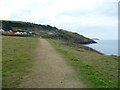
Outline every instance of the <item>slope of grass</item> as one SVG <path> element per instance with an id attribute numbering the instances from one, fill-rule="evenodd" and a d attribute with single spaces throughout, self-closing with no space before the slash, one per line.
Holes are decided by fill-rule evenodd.
<path id="1" fill-rule="evenodd" d="M 65 60 L 74 67 L 75 71 L 76 71 L 79 78 L 85 82 L 88 86 L 88 87 L 93 88 L 117 88 L 118 86 L 118 57 L 116 56 L 106 56 L 92 51 L 86 47 L 84 47 L 80 45 L 69 43 L 58 40 L 59 41 L 55 40 L 49 40 L 49 41 L 62 56 L 63 54 L 63 57 L 67 59 Z"/>
<path id="2" fill-rule="evenodd" d="M 2 87 L 2 36 L 0 34 L 0 90 Z"/>
<path id="3" fill-rule="evenodd" d="M 7 31 L 12 30 L 14 32 L 22 31 L 22 32 L 24 31 L 29 33 L 30 31 L 34 33 L 31 35 L 32 34 L 28 35 L 25 35 L 26 36 L 38 36 L 38 37 L 40 36 L 44 38 L 60 39 L 61 40 L 68 41 L 79 44 L 80 43 L 84 44 L 89 43 L 97 43 L 91 39 L 88 38 L 83 36 L 84 35 L 77 34 L 79 33 L 72 32 L 65 30 L 59 29 L 55 27 L 53 27 L 49 25 L 34 24 L 34 23 L 19 21 L 15 21 L 1 20 L 2 22 L 3 30 Z M 4 34 L 2 35 L 12 35 L 10 34 L 2 33 Z M 24 35 L 20 35 L 20 36 L 24 36 Z"/>
<path id="4" fill-rule="evenodd" d="M 3 70 L 2 68 L 3 72 L 2 74 L 3 78 L 2 76 L 3 82 L 3 88 L 12 88 L 17 87 L 20 83 L 20 82 L 24 75 L 28 74 L 30 72 L 29 67 L 33 66 L 32 65 L 33 59 L 35 54 L 35 50 L 37 46 L 37 40 L 38 40 L 37 38 L 23 37 L 17 37 L 3 36 L 3 46 L 2 50 L 3 58 L 2 64 L 3 62 Z"/>

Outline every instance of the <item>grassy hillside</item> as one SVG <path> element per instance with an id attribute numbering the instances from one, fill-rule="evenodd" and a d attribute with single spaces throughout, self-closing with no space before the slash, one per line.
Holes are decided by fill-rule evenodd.
<path id="1" fill-rule="evenodd" d="M 2 36 L 0 36 L 0 90 L 2 87 Z"/>
<path id="2" fill-rule="evenodd" d="M 118 86 L 118 57 L 116 56 L 107 56 L 97 53 L 91 49 L 88 48 L 80 45 L 67 42 L 66 42 L 59 40 L 48 40 L 55 48 L 57 52 L 59 52 L 65 59 L 66 57 L 66 62 L 67 62 L 74 67 L 74 68 L 77 73 L 78 77 L 82 80 L 87 84 L 88 84 L 88 87 L 93 88 L 117 88 Z"/>
<path id="3" fill-rule="evenodd" d="M 49 25 L 44 25 L 32 23 L 20 21 L 11 21 L 5 20 L 1 20 L 3 25 L 3 29 L 6 30 L 20 31 L 39 31 L 42 30 L 40 31 L 45 30 L 47 31 L 48 30 L 57 30 L 57 28 L 55 27 L 53 27 Z"/>
<path id="4" fill-rule="evenodd" d="M 96 42 L 90 39 L 78 34 L 79 33 L 76 33 L 60 29 L 59 29 L 55 27 L 53 27 L 49 25 L 44 25 L 31 23 L 27 22 L 17 21 L 10 21 L 2 20 L 3 29 L 7 31 L 12 30 L 13 32 L 22 31 L 30 32 L 30 31 L 34 33 L 35 34 L 31 36 L 42 36 L 43 38 L 47 38 L 58 39 L 71 42 L 76 43 L 82 44 L 91 43 L 96 43 Z"/>
<path id="5" fill-rule="evenodd" d="M 59 52 L 64 59 L 65 57 L 66 62 L 72 66 L 76 72 L 77 75 L 88 87 L 93 88 L 117 88 L 118 86 L 118 57 L 116 56 L 106 56 L 90 48 L 77 44 L 69 42 L 66 42 L 62 40 L 48 39 L 49 43 L 50 42 L 57 52 Z M 36 54 L 35 50 L 38 46 L 37 47 L 38 38 L 26 37 L 17 37 L 3 36 L 3 48 L 2 52 L 3 58 L 2 64 L 3 63 L 3 70 L 2 74 L 3 84 L 3 88 L 11 88 L 18 87 L 18 86 L 23 78 L 25 76 L 29 74 L 30 73 L 30 69 L 28 68 L 31 68 L 34 61 L 35 54 Z"/>
<path id="6" fill-rule="evenodd" d="M 32 67 L 33 59 L 35 54 L 35 50 L 37 47 L 37 43 L 38 39 L 37 38 L 23 37 L 17 37 L 3 36 L 3 40 L 1 41 L 3 41 L 2 56 L 3 57 L 2 64 L 2 78 L 3 88 L 13 88 L 18 86 L 23 77 L 29 73 L 30 72 L 29 68 Z"/>

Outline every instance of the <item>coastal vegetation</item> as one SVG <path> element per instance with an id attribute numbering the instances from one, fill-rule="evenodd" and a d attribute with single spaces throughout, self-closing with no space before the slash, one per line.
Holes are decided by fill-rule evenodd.
<path id="1" fill-rule="evenodd" d="M 76 73 L 78 78 L 84 82 L 89 88 L 117 88 L 118 82 L 118 57 L 116 56 L 106 56 L 98 52 L 97 52 L 90 48 L 77 44 L 60 40 L 51 39 L 47 39 L 55 49 L 58 53 L 60 53 L 63 58 L 65 58 L 66 62 L 71 65 L 74 69 Z M 21 80 L 31 72 L 30 68 L 32 68 L 34 60 L 35 54 L 35 49 L 37 49 L 38 38 L 26 37 L 19 37 L 3 36 L 3 51 L 2 49 L 3 57 L 3 88 L 18 87 L 18 86 L 21 82 Z"/>
<path id="2" fill-rule="evenodd" d="M 21 79 L 30 72 L 30 70 L 29 68 L 33 67 L 32 66 L 32 64 L 34 56 L 33 54 L 35 54 L 35 50 L 37 47 L 37 43 L 38 39 L 37 38 L 25 37 L 15 37 L 7 36 L 3 36 L 2 39 L 3 44 L 2 51 L 2 59 L 3 57 L 2 64 L 2 87 L 5 88 L 12 88 L 17 87 L 20 83 Z"/>
<path id="3" fill-rule="evenodd" d="M 3 59 L 2 63 L 2 72 L 3 88 L 14 88 L 18 87 L 21 82 L 22 79 L 30 73 L 31 73 L 31 69 L 33 65 L 34 60 L 36 53 L 36 49 L 41 46 L 38 46 L 38 42 L 40 38 L 46 39 L 60 55 L 64 58 L 66 63 L 70 65 L 74 70 L 77 75 L 77 77 L 81 80 L 86 84 L 88 88 L 117 88 L 118 86 L 118 56 L 114 56 L 114 55 L 107 56 L 91 48 L 81 45 L 84 44 L 96 43 L 95 41 L 81 35 L 77 33 L 64 30 L 53 27 L 49 25 L 44 25 L 18 21 L 10 21 L 2 20 L 3 26 L 3 30 L 5 30 L 5 32 L 32 32 L 32 34 L 26 34 L 24 35 L 11 33 L 13 34 L 3 34 L 2 39 L 2 55 Z"/>
<path id="4" fill-rule="evenodd" d="M 2 20 L 2 22 L 3 30 L 7 31 L 11 30 L 13 32 L 28 32 L 26 33 L 32 32 L 32 34 L 22 35 L 18 35 L 21 36 L 30 36 L 47 38 L 58 39 L 66 41 L 69 41 L 74 43 L 83 44 L 96 43 L 95 41 L 86 37 L 84 37 L 84 36 L 74 32 L 66 31 L 68 30 L 59 29 L 55 27 L 53 27 L 49 25 L 44 25 L 31 23 L 27 22 L 17 21 L 10 21 Z M 8 35 L 15 36 L 13 35 L 17 36 L 16 34 L 5 34 L 3 35 Z"/>
<path id="5" fill-rule="evenodd" d="M 58 52 L 66 59 L 66 63 L 67 62 L 74 67 L 74 69 L 76 72 L 79 78 L 83 80 L 88 86 L 88 87 L 93 88 L 118 88 L 118 57 L 116 56 L 110 55 L 112 56 L 106 56 L 90 49 L 87 47 L 80 45 L 68 42 L 66 42 L 59 40 L 54 40 L 50 39 L 52 40 L 48 40 L 53 46 L 56 50 Z"/>

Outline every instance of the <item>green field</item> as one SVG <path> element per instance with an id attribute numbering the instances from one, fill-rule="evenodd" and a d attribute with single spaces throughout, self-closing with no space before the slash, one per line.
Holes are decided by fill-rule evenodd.
<path id="1" fill-rule="evenodd" d="M 0 90 L 2 87 L 2 36 L 0 36 Z"/>
<path id="2" fill-rule="evenodd" d="M 17 87 L 20 83 L 20 82 L 24 76 L 28 74 L 30 71 L 30 69 L 28 68 L 32 67 L 32 64 L 35 53 L 35 49 L 37 48 L 37 43 L 38 39 L 37 38 L 23 37 L 17 37 L 3 36 L 2 43 L 3 41 L 2 46 L 3 44 L 2 52 L 3 58 L 2 65 L 3 63 L 2 67 L 3 66 L 2 72 L 3 71 L 2 75 L 3 83 L 2 81 L 3 85 L 2 84 L 3 88 L 12 88 Z"/>
<path id="3" fill-rule="evenodd" d="M 78 77 L 82 80 L 89 86 L 87 87 L 94 88 L 117 88 L 118 86 L 118 57 L 116 56 L 107 56 L 99 54 L 86 47 L 79 45 L 71 43 L 65 42 L 58 40 L 59 41 L 55 40 L 48 40 L 54 47 L 58 53 L 59 52 L 65 59 L 66 57 L 66 61 L 71 65 L 72 65 L 77 73 Z"/>
<path id="4" fill-rule="evenodd" d="M 48 39 L 49 43 L 50 42 L 57 52 L 59 52 L 64 59 L 65 57 L 66 62 L 72 66 L 76 72 L 77 75 L 88 87 L 93 88 L 117 88 L 118 86 L 118 57 L 116 56 L 107 56 L 100 54 L 93 50 L 84 46 L 67 42 L 66 42 L 59 40 Z M 34 59 L 36 53 L 35 50 L 36 50 L 38 46 L 37 47 L 38 38 L 26 37 L 3 36 L 3 46 L 2 50 L 3 62 L 2 60 L 3 66 L 3 71 L 2 75 L 3 83 L 3 88 L 13 88 L 18 87 L 18 86 L 23 78 L 25 76 L 29 74 L 30 73 L 30 69 L 33 65 Z"/>

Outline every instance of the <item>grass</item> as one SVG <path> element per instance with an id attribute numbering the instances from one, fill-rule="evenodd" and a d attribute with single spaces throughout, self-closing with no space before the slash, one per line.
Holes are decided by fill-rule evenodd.
<path id="1" fill-rule="evenodd" d="M 69 64 L 73 66 L 79 78 L 85 83 L 86 83 L 89 88 L 117 88 L 118 86 L 118 57 L 116 56 L 106 56 L 91 49 L 83 46 L 81 45 L 65 42 L 58 40 L 48 40 L 54 47 L 56 50 L 58 52 L 64 57 Z"/>
<path id="2" fill-rule="evenodd" d="M 25 75 L 27 75 L 30 71 L 30 69 L 29 69 L 32 65 L 33 59 L 35 54 L 35 50 L 37 46 L 37 42 L 38 40 L 37 38 L 25 37 L 19 37 L 3 36 L 2 45 L 3 43 L 2 53 L 3 59 L 2 63 L 3 67 L 2 72 L 3 70 L 2 76 L 2 80 L 3 88 L 14 88 L 18 86 Z"/>
<path id="3" fill-rule="evenodd" d="M 0 34 L 0 90 L 2 87 L 2 36 Z"/>
<path id="4" fill-rule="evenodd" d="M 54 47 L 56 50 L 58 52 L 63 56 L 70 65 L 72 65 L 76 72 L 76 73 L 80 80 L 81 80 L 90 88 L 117 88 L 118 86 L 118 57 L 116 56 L 108 56 L 102 55 L 102 54 L 87 47 L 80 45 L 67 42 L 65 42 L 58 40 L 54 40 L 50 39 L 52 40 L 48 40 Z M 30 70 L 29 68 L 32 67 L 33 59 L 35 54 L 35 50 L 37 46 L 38 38 L 26 37 L 3 36 L 3 44 L 2 53 L 3 59 L 2 64 L 3 62 L 3 67 L 2 72 L 3 70 L 2 78 L 3 84 L 3 88 L 15 88 L 18 86 L 25 75 L 29 74 Z"/>

